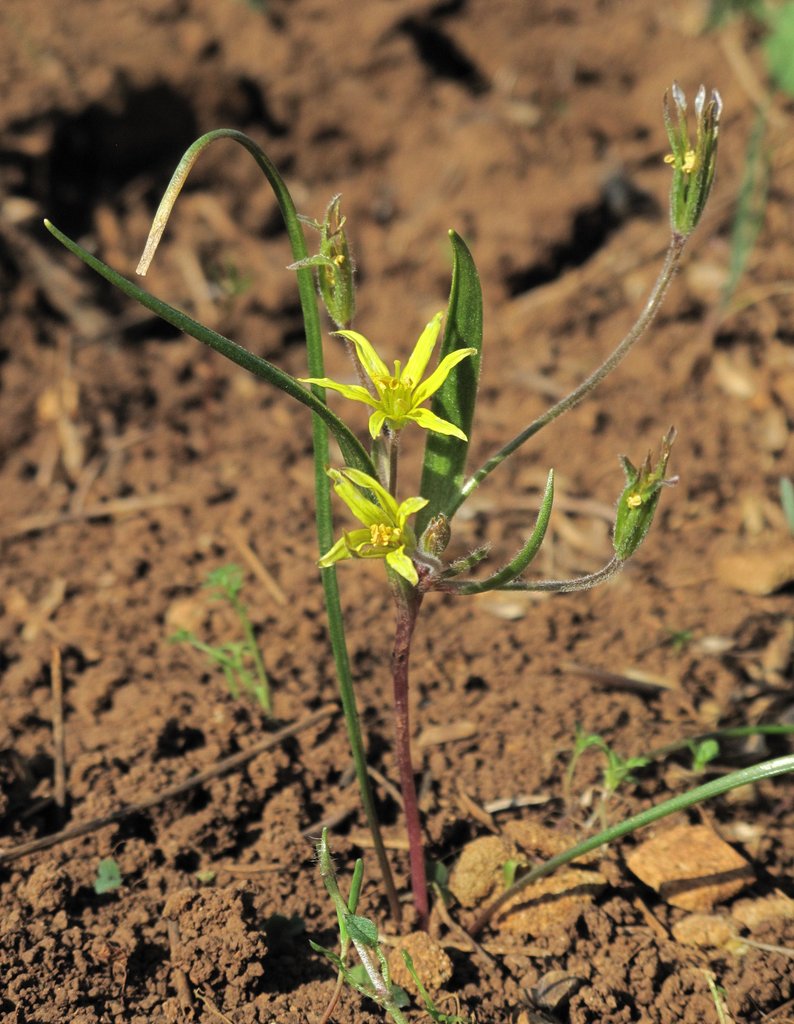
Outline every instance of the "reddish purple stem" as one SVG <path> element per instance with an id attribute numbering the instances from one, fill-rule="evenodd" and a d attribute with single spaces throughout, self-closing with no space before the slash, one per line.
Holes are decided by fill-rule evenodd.
<path id="1" fill-rule="evenodd" d="M 406 587 L 397 597 L 397 620 L 392 663 L 395 721 L 396 750 L 409 846 L 409 856 L 412 891 L 420 928 L 426 931 L 429 923 L 429 907 L 424 855 L 424 849 L 411 754 L 411 739 L 408 698 L 409 664 L 412 637 L 423 595 L 415 590 L 408 594 Z"/>

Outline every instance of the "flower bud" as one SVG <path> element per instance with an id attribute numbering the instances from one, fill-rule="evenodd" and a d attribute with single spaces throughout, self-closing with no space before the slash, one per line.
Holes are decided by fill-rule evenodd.
<path id="1" fill-rule="evenodd" d="M 675 81 L 671 89 L 674 120 L 668 93 L 664 99 L 664 120 L 672 151 L 664 160 L 673 167 L 670 203 L 672 230 L 685 237 L 690 234 L 700 219 L 712 185 L 715 171 L 719 123 L 722 111 L 722 100 L 717 90 L 713 90 L 707 100 L 705 87 L 701 85 L 694 102 L 696 133 L 694 143 L 690 141 L 686 99 L 683 91 Z"/>
<path id="2" fill-rule="evenodd" d="M 447 547 L 451 536 L 451 530 L 447 515 L 440 513 L 432 518 L 421 537 L 420 545 L 423 550 L 435 557 L 439 557 Z"/>
<path id="3" fill-rule="evenodd" d="M 344 228 L 346 218 L 340 215 L 341 195 L 333 196 L 328 206 L 322 223 L 301 217 L 302 221 L 320 232 L 320 248 L 318 254 L 291 264 L 289 269 L 312 267 L 317 268 L 317 280 L 319 293 L 330 317 L 338 327 L 346 328 L 351 324 L 355 314 L 354 265 Z"/>
<path id="4" fill-rule="evenodd" d="M 622 561 L 628 559 L 643 541 L 653 520 L 662 487 L 675 484 L 678 478 L 668 479 L 664 477 L 672 445 L 677 435 L 672 427 L 663 439 L 660 455 L 655 467 L 651 466 L 651 456 L 649 452 L 640 470 L 636 469 L 626 457 L 622 455 L 621 460 L 628 484 L 618 500 L 616 517 L 613 535 L 613 544 L 616 555 Z"/>

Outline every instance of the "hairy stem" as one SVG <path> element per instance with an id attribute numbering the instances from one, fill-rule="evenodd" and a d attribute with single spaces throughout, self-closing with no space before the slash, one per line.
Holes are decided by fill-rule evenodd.
<path id="1" fill-rule="evenodd" d="M 411 742 L 408 697 L 410 652 L 412 639 L 423 595 L 414 588 L 402 587 L 396 592 L 397 604 L 397 622 L 392 660 L 396 750 L 408 837 L 410 869 L 413 898 L 421 929 L 427 930 L 429 918 L 429 907 L 424 855 L 424 849 L 411 754 Z"/>

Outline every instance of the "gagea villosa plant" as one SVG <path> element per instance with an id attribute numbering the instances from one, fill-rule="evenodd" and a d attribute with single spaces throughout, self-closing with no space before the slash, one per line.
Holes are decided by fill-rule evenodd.
<path id="1" fill-rule="evenodd" d="M 400 906 L 374 811 L 347 654 L 337 581 L 337 566 L 365 559 L 382 561 L 396 612 L 392 660 L 395 744 L 408 838 L 412 892 L 419 927 L 427 927 L 429 908 L 422 829 L 412 767 L 408 693 L 412 637 L 427 596 L 437 591 L 465 597 L 491 590 L 570 592 L 590 588 L 616 575 L 645 539 L 665 486 L 674 482 L 666 476 L 675 431 L 667 431 L 656 459 L 650 455 L 637 468 L 624 456 L 625 483 L 617 502 L 613 557 L 597 572 L 572 580 L 535 580 L 523 575 L 543 543 L 554 499 L 554 475 L 550 470 L 537 518 L 523 546 L 505 566 L 487 575 L 473 575 L 488 554 L 484 547 L 450 563 L 444 557 L 456 513 L 477 488 L 532 436 L 584 399 L 622 361 L 653 321 L 705 206 L 713 182 L 722 104 L 718 93 L 699 89 L 691 116 L 682 88 L 674 84 L 663 105 L 671 152 L 670 240 L 659 275 L 634 325 L 606 359 L 577 388 L 520 431 L 472 473 L 466 468 L 483 353 L 481 288 L 472 255 L 461 237 L 450 231 L 453 271 L 448 305 L 420 330 L 416 345 L 388 353 L 352 327 L 355 308 L 354 265 L 339 196 L 332 199 L 321 222 L 299 216 L 283 179 L 262 149 L 248 136 L 230 129 L 215 130 L 199 138 L 185 153 L 162 199 L 137 272 L 145 275 L 178 195 L 197 157 L 213 142 L 227 138 L 243 146 L 255 159 L 273 190 L 287 230 L 303 316 L 307 356 L 307 375 L 301 380 L 158 299 L 114 271 L 47 222 L 50 232 L 90 267 L 165 320 L 286 393 L 312 413 L 319 564 L 343 709 L 363 802 L 393 916 L 400 920 Z M 325 376 L 318 294 L 350 355 L 358 384 L 341 383 Z M 325 401 L 328 389 L 370 411 L 367 445 Z M 424 439 L 422 479 L 406 488 L 400 476 L 401 449 Z M 332 489 L 346 523 L 337 535 L 332 527 Z M 319 233 L 319 250 L 310 255 L 304 236 L 304 225 Z M 337 441 L 343 463 L 330 465 L 328 432 Z M 418 327 L 409 316 L 399 333 L 410 336 Z M 792 767 L 770 762 L 778 772 Z M 622 833 L 614 826 L 610 838 Z"/>

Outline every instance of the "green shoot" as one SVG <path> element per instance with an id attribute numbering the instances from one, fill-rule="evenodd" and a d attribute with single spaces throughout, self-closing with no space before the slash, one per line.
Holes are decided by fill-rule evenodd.
<path id="1" fill-rule="evenodd" d="M 336 909 L 340 936 L 340 954 L 335 953 L 310 940 L 312 949 L 328 958 L 338 969 L 337 985 L 332 1001 L 322 1020 L 329 1020 L 343 980 L 361 994 L 370 998 L 385 1010 L 396 1024 L 408 1024 L 402 1010 L 406 1004 L 406 995 L 402 989 L 392 984 L 387 960 L 382 951 L 377 927 L 372 920 L 354 913 L 358 903 L 364 863 L 357 861 L 348 901 L 344 900 L 339 889 L 328 843 L 327 831 L 324 827 L 317 849 L 321 877 Z M 360 958 L 360 970 L 350 969 L 345 961 L 351 943 Z"/>
<path id="2" fill-rule="evenodd" d="M 694 741 L 690 741 L 690 748 L 692 755 L 692 772 L 699 773 L 703 772 L 707 764 L 713 760 L 719 755 L 720 749 L 719 744 L 716 739 L 709 737 L 698 742 Z"/>
<path id="3" fill-rule="evenodd" d="M 694 637 L 694 631 L 690 629 L 683 629 L 681 630 L 668 630 L 668 637 L 667 642 L 673 649 L 677 653 L 681 653 L 692 641 Z"/>
<path id="4" fill-rule="evenodd" d="M 741 15 L 762 35 L 761 50 L 769 80 L 774 85 L 759 102 L 755 122 L 746 148 L 744 166 L 731 235 L 729 270 L 720 301 L 720 315 L 737 311 L 755 300 L 733 297 L 746 270 L 764 222 L 770 185 L 771 155 L 775 145 L 770 127 L 773 123 L 771 117 L 775 88 L 788 97 L 794 96 L 794 63 L 791 58 L 794 47 L 794 3 L 768 4 L 760 0 L 712 0 L 706 26 L 707 30 L 718 29 L 733 17 Z"/>
<path id="5" fill-rule="evenodd" d="M 765 139 L 767 127 L 765 112 L 759 110 L 746 149 L 744 170 L 737 201 L 737 205 L 731 232 L 728 276 L 723 288 L 720 303 L 722 311 L 728 310 L 738 285 L 744 274 L 764 221 L 769 184 L 769 153 Z"/>
<path id="6" fill-rule="evenodd" d="M 428 881 L 439 899 L 442 900 L 445 906 L 449 906 L 454 902 L 454 898 L 449 890 L 449 868 L 441 861 L 431 861 L 428 865 Z"/>
<path id="7" fill-rule="evenodd" d="M 208 660 L 222 669 L 230 693 L 235 699 L 239 698 L 241 689 L 255 697 L 263 709 L 270 715 L 272 709 L 269 682 L 247 608 L 239 596 L 244 582 L 243 570 L 237 564 L 227 564 L 210 572 L 203 586 L 210 591 L 212 599 L 226 601 L 236 615 L 244 636 L 243 641 L 231 641 L 215 646 L 205 643 L 190 631 L 182 629 L 170 637 L 171 642 L 188 644 L 206 656 Z"/>
<path id="8" fill-rule="evenodd" d="M 510 858 L 503 864 L 503 880 L 505 889 L 509 889 L 515 882 L 517 872 L 522 863 L 519 860 L 514 858 Z"/>
<path id="9" fill-rule="evenodd" d="M 576 767 L 581 756 L 589 749 L 596 749 L 604 755 L 606 762 L 602 772 L 603 797 L 601 804 L 601 815 L 605 817 L 606 802 L 622 785 L 635 782 L 634 771 L 649 765 L 650 759 L 643 755 L 625 758 L 621 757 L 599 734 L 586 733 L 577 725 L 573 752 L 565 776 L 563 786 L 566 805 L 570 807 L 572 794 L 572 783 Z"/>

